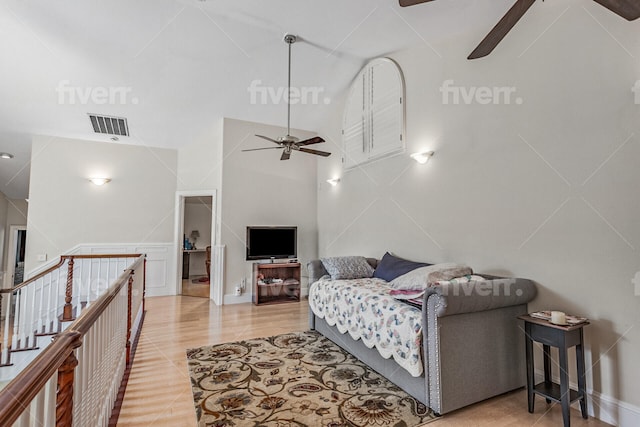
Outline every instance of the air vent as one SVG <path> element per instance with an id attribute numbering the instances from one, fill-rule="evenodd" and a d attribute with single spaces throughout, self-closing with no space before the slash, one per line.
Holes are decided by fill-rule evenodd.
<path id="1" fill-rule="evenodd" d="M 129 132 L 127 120 L 126 118 L 103 116 L 92 114 L 88 114 L 93 128 L 96 133 L 125 136 L 129 136 Z"/>

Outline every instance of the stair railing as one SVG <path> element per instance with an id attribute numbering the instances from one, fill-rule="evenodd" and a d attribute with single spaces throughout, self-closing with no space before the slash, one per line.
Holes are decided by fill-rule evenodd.
<path id="1" fill-rule="evenodd" d="M 108 288 L 109 284 L 125 269 L 132 259 L 140 256 L 140 254 L 91 254 L 89 255 L 62 255 L 58 263 L 35 276 L 12 288 L 0 290 L 0 320 L 4 314 L 3 332 L 0 338 L 0 366 L 12 366 L 12 353 L 38 349 L 38 337 L 58 334 Z"/>
<path id="2" fill-rule="evenodd" d="M 146 261 L 144 255 L 138 255 L 131 265 L 127 266 L 115 281 L 97 299 L 91 300 L 88 308 L 71 311 L 80 314 L 65 330 L 57 334 L 46 348 L 0 392 L 0 426 L 53 426 L 60 427 L 83 426 L 107 426 L 124 376 L 125 369 L 131 360 L 131 339 L 141 325 L 144 302 Z M 96 260 L 103 256 L 73 256 L 77 259 Z M 77 297 L 72 297 L 72 302 L 82 303 L 82 286 Z M 66 282 L 62 310 L 67 303 Z M 111 258 L 126 258 L 126 255 L 118 255 Z"/>

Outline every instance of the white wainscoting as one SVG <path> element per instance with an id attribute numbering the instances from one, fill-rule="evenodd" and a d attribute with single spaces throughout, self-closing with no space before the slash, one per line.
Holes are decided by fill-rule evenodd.
<path id="1" fill-rule="evenodd" d="M 143 253 L 147 255 L 146 276 L 146 297 L 175 295 L 177 287 L 176 279 L 177 275 L 177 267 L 173 261 L 173 252 L 175 249 L 173 243 L 152 243 L 130 244 L 81 244 L 64 253 L 64 255 L 85 254 L 110 254 Z M 57 263 L 59 258 L 55 258 L 49 262 L 27 273 L 27 277 L 32 277 L 42 271 Z"/>
<path id="2" fill-rule="evenodd" d="M 79 252 L 73 253 L 86 254 L 108 254 L 131 253 L 143 253 L 147 255 L 146 272 L 146 297 L 158 296 L 175 295 L 176 285 L 174 281 L 176 276 L 176 267 L 171 260 L 170 254 L 172 254 L 174 245 L 171 243 L 160 243 L 156 244 L 83 244 L 78 247 Z"/>

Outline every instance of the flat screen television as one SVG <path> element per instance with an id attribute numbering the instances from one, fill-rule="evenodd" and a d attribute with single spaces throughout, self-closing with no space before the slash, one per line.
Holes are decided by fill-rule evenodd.
<path id="1" fill-rule="evenodd" d="M 246 260 L 255 260 L 275 258 L 281 259 L 284 258 L 297 258 L 297 226 L 247 226 L 246 241 Z"/>

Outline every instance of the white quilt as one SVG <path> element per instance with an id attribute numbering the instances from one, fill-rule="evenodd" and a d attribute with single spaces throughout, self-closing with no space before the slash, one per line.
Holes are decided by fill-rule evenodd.
<path id="1" fill-rule="evenodd" d="M 422 350 L 422 315 L 419 309 L 397 300 L 390 294 L 391 288 L 385 280 L 370 278 L 347 280 L 332 280 L 326 277 L 312 284 L 309 290 L 309 304 L 315 315 L 325 320 L 329 325 L 334 326 L 342 333 L 348 333 L 355 340 L 361 339 L 368 348 L 376 348 L 382 357 L 387 359 L 393 357 L 396 362 L 413 376 L 418 377 L 423 373 Z"/>

